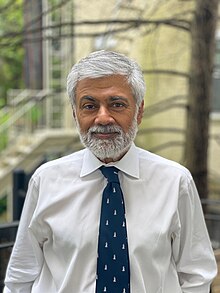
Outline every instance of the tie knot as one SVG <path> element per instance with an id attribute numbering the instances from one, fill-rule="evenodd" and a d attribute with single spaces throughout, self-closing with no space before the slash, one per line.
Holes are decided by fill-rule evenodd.
<path id="1" fill-rule="evenodd" d="M 100 169 L 105 178 L 107 178 L 107 179 L 110 184 L 110 182 L 113 183 L 111 182 L 119 183 L 118 173 L 118 169 L 117 168 L 112 166 L 113 167 L 109 167 L 101 166 Z"/>

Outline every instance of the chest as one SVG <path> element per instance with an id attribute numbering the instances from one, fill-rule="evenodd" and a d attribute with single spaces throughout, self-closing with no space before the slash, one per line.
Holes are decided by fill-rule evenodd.
<path id="1" fill-rule="evenodd" d="M 39 236 L 39 241 L 45 240 L 55 247 L 71 251 L 82 249 L 89 246 L 94 248 L 94 252 L 97 248 L 97 242 L 101 207 L 102 193 L 107 181 L 100 179 L 88 181 L 66 182 L 62 184 L 54 182 L 51 184 L 52 188 L 42 188 L 39 198 L 39 203 L 34 214 L 32 224 L 42 226 L 38 230 L 42 231 L 43 235 Z M 137 249 L 149 251 L 156 247 L 163 247 L 164 243 L 170 243 L 172 220 L 176 212 L 178 196 L 178 186 L 166 184 L 161 187 L 156 185 L 152 182 L 148 182 L 141 180 L 126 180 L 122 178 L 120 180 L 125 202 L 126 217 L 129 243 L 130 249 L 134 251 Z"/>

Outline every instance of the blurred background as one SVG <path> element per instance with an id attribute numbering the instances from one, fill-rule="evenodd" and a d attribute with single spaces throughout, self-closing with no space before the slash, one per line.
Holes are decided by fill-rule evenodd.
<path id="1" fill-rule="evenodd" d="M 14 241 L 30 176 L 39 165 L 47 161 L 75 151 L 82 148 L 73 122 L 70 104 L 66 92 L 66 77 L 73 64 L 92 51 L 104 49 L 119 51 L 136 60 L 142 66 L 147 86 L 147 92 L 145 98 L 145 115 L 136 140 L 136 144 L 150 151 L 183 164 L 191 171 L 198 189 L 208 229 L 217 260 L 219 259 L 220 239 L 220 0 L 110 0 L 106 1 L 86 0 L 0 0 L 0 289 L 2 286 L 6 267 Z M 216 278 L 212 289 L 214 293 L 220 292 L 220 281 Z"/>

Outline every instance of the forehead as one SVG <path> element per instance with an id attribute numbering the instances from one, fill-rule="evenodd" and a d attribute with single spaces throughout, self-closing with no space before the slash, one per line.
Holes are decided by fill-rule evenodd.
<path id="1" fill-rule="evenodd" d="M 112 94 L 113 93 L 117 94 L 122 93 L 126 94 L 127 95 L 132 95 L 132 91 L 131 87 L 128 83 L 126 77 L 121 75 L 113 75 L 104 77 L 96 78 L 88 78 L 81 80 L 77 83 L 76 90 L 76 97 L 85 96 L 83 95 L 95 93 L 98 94 L 99 92 L 108 94 L 108 92 Z"/>

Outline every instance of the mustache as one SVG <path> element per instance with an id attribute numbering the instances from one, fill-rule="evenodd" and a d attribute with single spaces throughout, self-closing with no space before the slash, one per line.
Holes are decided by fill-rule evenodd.
<path id="1" fill-rule="evenodd" d="M 116 133 L 121 134 L 123 131 L 121 127 L 116 125 L 95 125 L 97 126 L 93 126 L 89 128 L 88 133 L 88 134 L 99 133 Z"/>

